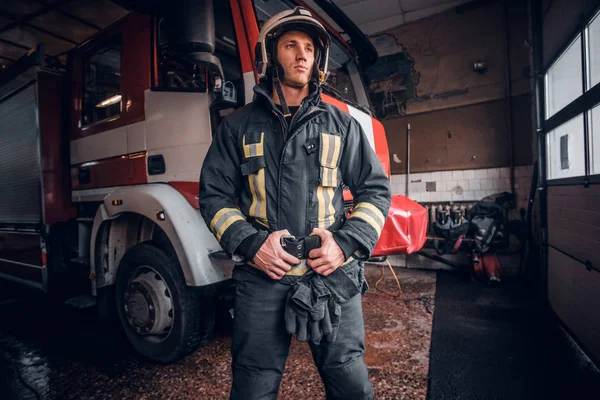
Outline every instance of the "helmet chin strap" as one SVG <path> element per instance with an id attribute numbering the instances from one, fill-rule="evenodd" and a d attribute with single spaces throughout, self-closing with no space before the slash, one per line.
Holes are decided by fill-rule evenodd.
<path id="1" fill-rule="evenodd" d="M 285 118 L 291 116 L 288 105 L 283 92 L 279 75 L 279 69 L 276 65 L 273 69 L 273 85 L 279 99 L 283 112 Z"/>

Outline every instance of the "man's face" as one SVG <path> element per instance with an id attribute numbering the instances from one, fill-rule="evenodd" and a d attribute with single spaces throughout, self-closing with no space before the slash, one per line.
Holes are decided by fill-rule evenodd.
<path id="1" fill-rule="evenodd" d="M 312 75 L 312 70 L 314 66 L 314 47 L 312 39 L 308 34 L 298 31 L 290 31 L 283 34 L 279 39 L 277 45 L 277 51 L 279 63 L 283 66 L 285 73 L 283 84 L 295 88 L 302 88 L 308 84 Z"/>

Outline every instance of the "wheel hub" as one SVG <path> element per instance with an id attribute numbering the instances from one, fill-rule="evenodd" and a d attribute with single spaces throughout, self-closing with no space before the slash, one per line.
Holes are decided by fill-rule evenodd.
<path id="1" fill-rule="evenodd" d="M 140 335 L 163 335 L 169 332 L 172 322 L 172 311 L 173 307 L 170 293 L 164 281 L 160 275 L 154 271 L 147 271 L 140 274 L 133 280 L 129 284 L 127 289 L 124 294 L 124 311 L 128 322 L 133 329 Z"/>

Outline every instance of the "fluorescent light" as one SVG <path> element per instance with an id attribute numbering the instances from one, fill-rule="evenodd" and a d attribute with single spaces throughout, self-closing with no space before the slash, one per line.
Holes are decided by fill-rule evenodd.
<path id="1" fill-rule="evenodd" d="M 104 100 L 95 106 L 98 107 L 106 107 L 120 102 L 122 98 L 123 97 L 119 94 Z"/>

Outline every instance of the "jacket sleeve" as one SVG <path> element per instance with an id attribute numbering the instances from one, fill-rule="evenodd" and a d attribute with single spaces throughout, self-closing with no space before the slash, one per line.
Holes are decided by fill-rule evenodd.
<path id="1" fill-rule="evenodd" d="M 364 260 L 369 258 L 378 240 L 384 225 L 391 202 L 391 194 L 389 182 L 381 163 L 374 152 L 366 136 L 358 122 L 353 117 L 348 128 L 340 164 L 343 182 L 349 187 L 354 199 L 354 206 L 351 214 L 339 231 L 338 235 L 351 239 L 359 244 L 358 250 L 352 255 L 356 258 Z"/>
<path id="2" fill-rule="evenodd" d="M 202 166 L 200 177 L 199 202 L 200 210 L 203 219 L 222 247 L 230 256 L 234 256 L 238 247 L 243 240 L 257 233 L 256 229 L 249 223 L 237 205 L 237 199 L 243 184 L 242 176 L 240 170 L 240 157 L 236 141 L 225 118 L 217 130 Z"/>

